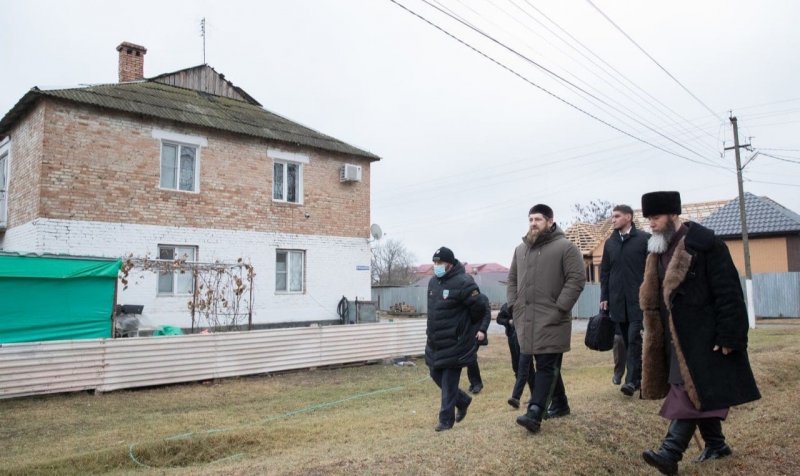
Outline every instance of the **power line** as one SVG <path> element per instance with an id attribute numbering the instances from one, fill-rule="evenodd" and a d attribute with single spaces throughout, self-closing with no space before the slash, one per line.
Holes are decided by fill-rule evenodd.
<path id="1" fill-rule="evenodd" d="M 643 48 L 619 26 L 590 0 L 585 0 L 596 10 L 644 54 L 651 60 L 665 73 L 679 85 L 693 98 L 705 108 L 713 115 L 722 121 L 722 119 L 708 106 L 695 95 L 664 67 Z"/>
<path id="2" fill-rule="evenodd" d="M 782 157 L 762 152 L 761 151 L 766 149 L 758 149 L 758 152 L 760 156 L 764 156 L 778 160 L 782 161 L 796 164 L 800 164 L 800 158 L 790 158 Z M 796 160 L 791 160 L 793 159 L 798 159 Z"/>
<path id="3" fill-rule="evenodd" d="M 695 160 L 670 150 L 663 148 L 611 124 L 608 122 L 570 102 L 529 79 L 510 67 L 491 57 L 485 53 L 414 11 L 395 0 L 388 0 L 392 3 L 428 24 L 470 49 L 531 85 L 559 101 L 593 119 L 625 135 L 669 154 L 699 165 L 721 168 L 725 168 L 724 167 Z M 425 0 L 421 0 L 433 8 L 438 8 Z M 510 49 L 493 39 L 491 39 L 505 48 Z M 663 136 L 667 139 L 673 142 L 676 142 L 670 138 Z M 703 156 L 693 151 L 692 152 L 702 157 Z M 440 11 L 445 14 L 449 16 L 446 12 Z M 681 147 L 687 148 L 680 143 Z"/>
<path id="4" fill-rule="evenodd" d="M 703 155 L 693 150 L 640 121 L 635 119 L 621 111 L 617 108 L 564 78 L 553 71 L 519 52 L 469 23 L 437 6 L 426 0 L 420 0 L 424 3 L 483 36 L 487 39 L 540 69 L 563 83 L 564 83 L 603 104 L 614 109 L 639 123 L 649 130 L 688 151 L 704 159 Z M 720 165 L 705 163 L 705 165 L 718 167 Z M 396 4 L 395 0 L 389 0 Z M 463 44 L 467 45 L 464 41 Z M 700 162 L 694 162 L 699 164 Z"/>
<path id="5" fill-rule="evenodd" d="M 692 122 L 682 116 L 636 83 L 608 62 L 564 28 L 534 5 L 528 0 L 524 0 L 527 5 L 551 23 L 576 43 L 609 68 L 619 76 L 668 111 L 686 123 L 696 128 L 713 139 L 717 142 L 717 137 L 699 127 Z M 654 105 L 624 83 L 609 73 L 589 58 L 584 55 L 576 48 L 562 38 L 562 40 L 606 73 L 641 99 L 647 101 L 650 106 Z M 520 7 L 514 0 L 508 0 L 528 16 L 541 25 L 546 28 L 546 26 L 536 19 L 528 12 Z M 549 29 L 550 33 L 556 34 Z"/>
<path id="6" fill-rule="evenodd" d="M 607 95 L 565 68 L 561 68 L 564 73 L 583 85 L 586 89 L 590 89 L 618 105 L 619 107 L 614 106 L 581 88 L 577 91 L 590 97 L 633 120 L 641 126 L 645 126 L 650 131 L 658 133 L 654 127 L 658 127 L 643 117 L 632 109 Z M 504 9 L 490 1 L 493 6 L 514 21 L 539 37 L 571 60 L 627 98 L 636 101 L 609 81 L 582 63 L 538 32 Z M 523 46 L 535 53 L 536 51 L 532 46 L 505 28 L 485 18 L 482 14 L 460 0 L 455 0 L 479 18 L 521 41 Z M 460 15 L 437 0 L 431 0 L 441 7 L 440 11 L 446 10 L 450 17 L 457 20 L 488 38 L 492 39 L 485 31 L 480 29 Z M 602 68 L 568 42 L 533 17 L 514 3 L 514 6 L 545 28 L 549 32 L 576 51 L 602 70 Z M 612 113 L 605 111 L 611 116 L 626 125 L 635 129 L 637 127 Z M 718 155 L 719 151 L 705 143 L 701 141 L 701 145 L 708 147 L 714 156 Z M 685 148 L 703 158 L 703 156 L 685 146 Z M 618 82 L 626 86 L 607 72 L 603 71 Z M 682 123 L 676 123 L 676 127 L 681 129 Z M 567 84 L 573 88 L 578 87 L 571 83 Z M 526 60 L 531 61 L 526 57 L 516 54 Z M 691 137 L 690 140 L 697 140 L 697 137 Z M 681 132 L 688 133 L 684 127 Z M 651 102 L 648 107 L 655 107 Z M 558 81 L 564 78 L 557 77 Z M 587 101 L 591 102 L 588 98 L 584 97 Z M 623 112 L 620 108 L 624 109 L 627 113 Z M 533 63 L 538 66 L 538 63 Z"/>
<path id="7" fill-rule="evenodd" d="M 630 92 L 636 94 L 638 99 L 633 97 L 608 80 L 605 76 L 601 75 L 538 32 L 530 26 L 493 1 L 489 1 L 495 8 L 526 29 L 545 41 L 576 64 L 613 89 L 613 90 L 643 109 L 657 109 L 656 105 L 648 101 L 617 78 L 600 65 L 535 17 L 512 0 L 508 0 L 513 6 L 539 25 L 556 38 L 587 60 L 600 71 Z M 636 118 L 638 123 L 644 125 L 645 123 L 655 127 L 656 125 L 648 121 L 632 109 L 624 105 L 621 101 L 613 99 L 565 68 L 561 69 L 582 84 L 618 105 L 631 115 L 625 114 L 631 118 Z M 711 149 L 712 154 L 717 154 L 719 150 L 701 141 L 700 144 Z M 533 51 L 532 47 L 523 40 L 520 40 L 524 46 Z M 686 128 L 680 123 L 678 128 L 686 133 Z M 482 16 L 469 6 L 464 5 L 480 17 Z M 641 104 L 641 100 L 647 101 L 647 105 Z M 504 27 L 498 27 L 502 30 L 508 32 Z M 455 0 L 463 4 L 462 0 Z"/>

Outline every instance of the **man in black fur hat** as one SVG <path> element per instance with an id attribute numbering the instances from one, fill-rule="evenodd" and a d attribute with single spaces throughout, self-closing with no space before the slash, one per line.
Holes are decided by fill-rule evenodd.
<path id="1" fill-rule="evenodd" d="M 642 195 L 642 213 L 649 221 L 653 233 L 648 242 L 648 251 L 644 279 L 640 289 L 640 304 L 644 314 L 644 336 L 641 394 L 644 399 L 665 399 L 659 415 L 671 421 L 667 434 L 658 450 L 643 452 L 644 460 L 664 474 L 676 474 L 679 462 L 697 427 L 706 444 L 697 461 L 722 458 L 732 453 L 722 432 L 721 421 L 727 418 L 729 407 L 761 398 L 747 356 L 748 317 L 738 274 L 726 245 L 710 230 L 694 222 L 681 223 L 681 204 L 679 192 L 659 191 Z"/>

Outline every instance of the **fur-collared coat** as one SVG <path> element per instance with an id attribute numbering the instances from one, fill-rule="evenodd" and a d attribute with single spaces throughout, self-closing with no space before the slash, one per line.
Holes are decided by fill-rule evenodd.
<path id="1" fill-rule="evenodd" d="M 642 397 L 648 399 L 662 399 L 669 391 L 669 359 L 664 326 L 669 326 L 684 387 L 695 407 L 703 411 L 725 408 L 759 399 L 760 395 L 748 361 L 747 346 L 748 319 L 739 277 L 727 246 L 708 229 L 696 223 L 687 222 L 688 232 L 677 245 L 672 258 L 665 272 L 662 293 L 659 295 L 658 254 L 650 253 L 647 257 L 644 280 L 640 290 L 640 304 L 644 314 L 643 372 L 641 385 Z M 720 351 L 712 351 L 715 345 L 731 348 L 735 351 L 726 356 Z M 659 309 L 666 302 L 668 313 L 667 322 L 663 323 Z"/>

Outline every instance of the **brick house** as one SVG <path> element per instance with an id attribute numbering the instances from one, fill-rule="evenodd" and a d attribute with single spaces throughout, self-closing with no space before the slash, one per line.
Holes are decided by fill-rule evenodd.
<path id="1" fill-rule="evenodd" d="M 254 324 L 336 320 L 336 303 L 343 297 L 365 299 L 370 297 L 370 165 L 380 157 L 267 111 L 253 98 L 206 64 L 145 79 L 143 64 L 146 48 L 126 42 L 119 45 L 119 83 L 57 90 L 30 89 L 0 121 L 0 249 L 7 251 L 114 257 L 133 255 L 171 259 L 181 256 L 198 262 L 249 260 L 255 268 Z M 192 285 L 188 275 L 144 273 L 139 281 L 118 293 L 118 302 L 144 305 L 144 322 L 189 327 L 187 304 Z"/>

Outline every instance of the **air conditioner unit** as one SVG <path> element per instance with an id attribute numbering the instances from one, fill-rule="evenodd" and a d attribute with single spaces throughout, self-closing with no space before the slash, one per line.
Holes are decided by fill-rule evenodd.
<path id="1" fill-rule="evenodd" d="M 344 164 L 340 170 L 340 182 L 360 182 L 362 179 L 362 170 L 361 166 L 356 165 L 352 164 Z"/>

